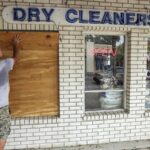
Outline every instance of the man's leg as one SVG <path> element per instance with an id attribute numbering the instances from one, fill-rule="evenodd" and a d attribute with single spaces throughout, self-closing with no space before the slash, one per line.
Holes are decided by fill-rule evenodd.
<path id="1" fill-rule="evenodd" d="M 4 150 L 4 147 L 6 143 L 6 141 L 10 133 L 10 120 L 9 107 L 7 106 L 0 108 L 0 150 Z"/>
<path id="2" fill-rule="evenodd" d="M 0 139 L 0 150 L 4 150 L 5 144 L 6 144 L 6 140 L 4 139 Z"/>

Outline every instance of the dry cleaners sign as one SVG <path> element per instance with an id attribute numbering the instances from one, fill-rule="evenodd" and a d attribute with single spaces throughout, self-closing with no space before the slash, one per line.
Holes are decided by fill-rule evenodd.
<path id="1" fill-rule="evenodd" d="M 145 13 L 125 12 L 108 11 L 80 9 L 72 8 L 61 8 L 41 7 L 27 7 L 11 6 L 7 6 L 9 7 L 5 7 L 2 13 L 4 20 L 10 23 L 45 23 L 43 24 L 52 22 L 58 25 L 85 25 L 89 24 L 94 25 L 106 24 L 111 25 L 123 25 L 144 26 L 149 26 L 150 24 L 150 14 Z"/>

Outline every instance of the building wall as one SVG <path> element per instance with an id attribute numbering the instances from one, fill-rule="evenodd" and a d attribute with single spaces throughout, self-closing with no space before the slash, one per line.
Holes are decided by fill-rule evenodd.
<path id="1" fill-rule="evenodd" d="M 143 12 L 147 12 L 147 7 L 150 3 L 150 0 L 68 0 L 68 2 L 65 0 L 0 0 L 0 30 L 38 30 L 55 31 L 59 30 L 60 35 L 59 48 L 59 52 L 60 92 L 60 116 L 55 118 L 48 117 L 42 117 L 22 118 L 12 119 L 12 130 L 7 143 L 7 149 L 36 148 L 54 147 L 78 145 L 95 144 L 113 142 L 128 141 L 146 139 L 150 139 L 150 112 L 145 111 L 145 75 L 147 51 L 147 37 L 150 30 L 147 28 L 119 26 L 71 26 L 42 25 L 34 24 L 31 25 L 27 24 L 9 24 L 4 21 L 1 16 L 2 9 L 6 6 L 12 5 L 29 6 L 42 6 L 84 8 L 104 10 L 128 11 Z M 85 31 L 100 33 L 105 31 L 108 32 L 126 32 L 128 41 L 127 50 L 127 71 L 126 82 L 127 88 L 126 95 L 126 111 L 117 111 L 85 113 L 84 108 L 84 34 Z"/>

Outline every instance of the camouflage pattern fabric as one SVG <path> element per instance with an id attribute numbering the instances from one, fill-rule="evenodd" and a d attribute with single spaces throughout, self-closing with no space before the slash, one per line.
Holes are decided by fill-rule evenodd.
<path id="1" fill-rule="evenodd" d="M 9 137 L 10 131 L 11 120 L 9 112 L 9 107 L 7 106 L 0 108 L 0 139 L 7 139 L 8 135 Z"/>

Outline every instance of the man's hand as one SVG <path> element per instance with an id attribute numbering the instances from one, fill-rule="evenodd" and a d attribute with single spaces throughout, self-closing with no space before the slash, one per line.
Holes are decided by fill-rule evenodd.
<path id="1" fill-rule="evenodd" d="M 15 35 L 14 39 L 13 37 L 12 43 L 14 47 L 18 47 L 21 41 L 20 35 L 18 34 L 16 35 Z"/>

